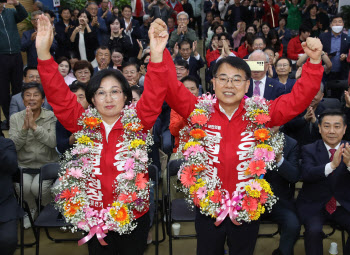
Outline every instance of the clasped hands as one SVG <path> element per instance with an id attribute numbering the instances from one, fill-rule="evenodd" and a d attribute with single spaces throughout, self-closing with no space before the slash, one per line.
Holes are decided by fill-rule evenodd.
<path id="1" fill-rule="evenodd" d="M 22 129 L 25 130 L 32 129 L 34 131 L 36 130 L 37 126 L 34 119 L 32 110 L 31 109 L 28 105 L 26 108 L 26 112 L 24 120 L 24 123 Z"/>
<path id="2" fill-rule="evenodd" d="M 334 154 L 333 159 L 331 163 L 331 167 L 332 169 L 336 169 L 340 164 L 342 160 L 342 156 L 343 157 L 343 161 L 347 167 L 350 167 L 350 147 L 349 143 L 345 143 L 347 144 L 341 144 Z"/>

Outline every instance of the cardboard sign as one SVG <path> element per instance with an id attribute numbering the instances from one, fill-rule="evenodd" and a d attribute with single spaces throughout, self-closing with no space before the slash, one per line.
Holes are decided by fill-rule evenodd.
<path id="1" fill-rule="evenodd" d="M 265 62 L 263 61 L 246 61 L 249 66 L 252 72 L 253 71 L 264 71 L 264 66 Z"/>

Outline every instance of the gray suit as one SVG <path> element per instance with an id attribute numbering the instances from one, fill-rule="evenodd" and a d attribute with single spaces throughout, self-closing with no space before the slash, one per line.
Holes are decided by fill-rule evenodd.
<path id="1" fill-rule="evenodd" d="M 9 111 L 10 117 L 15 113 L 25 110 L 26 107 L 25 106 L 23 102 L 23 97 L 22 99 L 21 93 L 15 94 L 17 95 L 12 96 L 10 104 L 10 109 Z M 45 101 L 42 106 L 42 107 L 52 111 L 53 110 L 51 106 L 48 103 L 46 98 L 45 97 Z"/>

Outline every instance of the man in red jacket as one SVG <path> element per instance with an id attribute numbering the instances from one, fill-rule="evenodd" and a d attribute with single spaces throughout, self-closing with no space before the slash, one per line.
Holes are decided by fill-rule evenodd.
<path id="1" fill-rule="evenodd" d="M 298 60 L 300 54 L 304 54 L 304 50 L 302 46 L 302 42 L 305 42 L 308 37 L 309 37 L 311 32 L 311 28 L 303 24 L 302 24 L 299 29 L 299 35 L 291 39 L 288 44 L 287 49 L 287 55 L 289 59 L 294 60 Z"/>
<path id="2" fill-rule="evenodd" d="M 244 95 L 249 90 L 251 72 L 246 62 L 238 57 L 226 57 L 218 61 L 213 71 L 214 76 L 213 85 L 217 99 L 218 99 L 214 106 L 215 112 L 211 116 L 205 128 L 207 135 L 213 135 L 222 138 L 212 148 L 204 148 L 210 158 L 207 165 L 213 175 L 219 176 L 223 187 L 231 195 L 235 190 L 242 191 L 248 180 L 244 175 L 240 174 L 244 170 L 241 163 L 247 160 L 245 156 L 254 141 L 253 132 L 246 132 L 248 121 L 241 119 L 246 112 L 244 107 L 245 103 Z M 304 65 L 302 77 L 295 84 L 291 93 L 281 96 L 270 103 L 270 114 L 271 120 L 268 124 L 269 127 L 282 125 L 301 113 L 311 102 L 318 90 L 321 82 L 323 70 L 321 63 L 322 44 L 319 39 L 309 38 L 302 46 L 311 59 Z M 259 227 L 258 222 L 244 223 L 238 226 L 233 223 L 227 217 L 217 228 L 214 224 L 215 220 L 208 216 L 204 215 L 197 209 L 196 213 L 197 255 L 211 255 L 224 254 L 224 245 L 227 239 L 230 254 L 242 254 L 246 255 L 253 254 Z M 188 117 L 194 109 L 198 99 L 186 89 L 182 83 L 178 82 L 174 64 L 169 53 L 164 52 L 163 64 L 167 66 L 169 71 L 161 84 L 169 83 L 167 92 L 166 101 L 172 109 L 184 118 Z"/>

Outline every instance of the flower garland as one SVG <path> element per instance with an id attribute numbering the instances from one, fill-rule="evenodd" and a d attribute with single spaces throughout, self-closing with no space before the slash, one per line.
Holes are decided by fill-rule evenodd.
<path id="1" fill-rule="evenodd" d="M 186 160 L 181 166 L 177 175 L 182 185 L 178 188 L 185 193 L 188 202 L 200 208 L 201 213 L 216 218 L 216 225 L 219 225 L 228 215 L 235 224 L 257 220 L 266 210 L 271 211 L 272 207 L 277 201 L 268 182 L 263 177 L 267 169 L 272 170 L 276 166 L 275 155 L 283 152 L 284 138 L 283 134 L 272 134 L 270 129 L 263 127 L 270 119 L 268 102 L 264 99 L 259 97 L 247 98 L 245 101 L 245 106 L 246 112 L 242 119 L 249 121 L 246 131 L 254 133 L 255 143 L 249 150 L 249 159 L 245 163 L 245 175 L 255 178 L 246 183 L 244 194 L 236 190 L 231 198 L 227 191 L 222 189 L 219 177 L 210 175 L 209 171 L 206 166 L 208 161 L 208 156 L 203 147 L 212 147 L 214 142 L 218 142 L 220 137 L 208 136 L 204 129 L 214 111 L 215 97 L 208 94 L 201 97 L 189 117 L 189 126 L 180 131 L 180 143 L 178 152 L 183 154 Z"/>
<path id="2" fill-rule="evenodd" d="M 66 222 L 72 225 L 71 230 L 74 232 L 80 229 L 90 233 L 86 237 L 79 241 L 79 245 L 85 243 L 96 234 L 99 240 L 102 245 L 108 245 L 102 240 L 106 232 L 111 231 L 116 231 L 120 234 L 127 234 L 137 227 L 133 210 L 141 212 L 149 206 L 149 191 L 150 184 L 146 177 L 148 164 L 148 148 L 153 142 L 151 136 L 142 132 L 143 126 L 136 113 L 135 104 L 124 108 L 121 121 L 124 127 L 123 144 L 128 150 L 121 160 L 125 162 L 124 169 L 125 171 L 117 176 L 115 182 L 115 190 L 118 195 L 112 206 L 98 210 L 90 207 L 90 202 L 87 194 L 88 188 L 88 182 L 92 180 L 93 170 L 93 162 L 99 155 L 99 148 L 94 147 L 96 142 L 102 142 L 102 137 L 100 130 L 101 117 L 96 109 L 89 107 L 78 121 L 78 125 L 82 125 L 82 129 L 74 134 L 76 141 L 73 148 L 65 153 L 65 159 L 62 163 L 62 170 L 60 174 L 58 186 L 54 188 L 56 206 L 66 219 Z"/>

